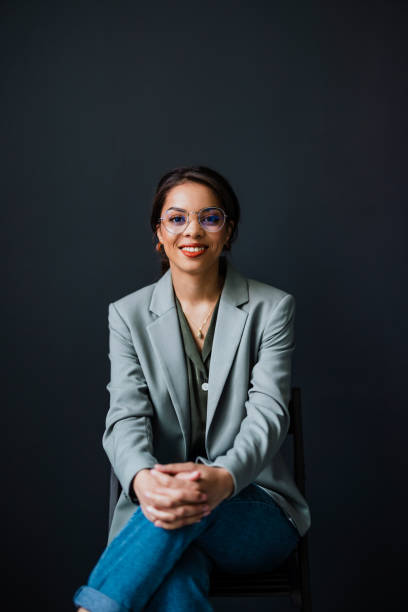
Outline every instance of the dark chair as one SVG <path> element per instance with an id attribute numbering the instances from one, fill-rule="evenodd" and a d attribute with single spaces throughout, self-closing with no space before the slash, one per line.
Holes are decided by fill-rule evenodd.
<path id="1" fill-rule="evenodd" d="M 231 574 L 214 570 L 211 575 L 210 597 L 256 597 L 283 596 L 290 597 L 293 603 L 304 612 L 311 612 L 311 596 L 308 545 L 309 531 L 299 541 L 298 546 L 285 561 L 271 572 L 251 574 Z M 305 496 L 305 474 L 303 436 L 301 412 L 301 397 L 300 388 L 294 386 L 291 391 L 291 398 L 289 403 L 290 421 L 289 435 L 292 435 L 293 445 L 293 467 L 295 481 L 301 493 Z M 110 485 L 109 522 L 110 527 L 114 510 L 120 493 L 121 487 L 112 469 L 111 468 Z"/>

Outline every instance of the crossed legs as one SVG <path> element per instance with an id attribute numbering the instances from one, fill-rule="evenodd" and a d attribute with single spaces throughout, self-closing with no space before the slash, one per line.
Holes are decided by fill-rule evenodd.
<path id="1" fill-rule="evenodd" d="M 167 530 L 156 526 L 147 519 L 139 507 L 125 526 L 104 551 L 89 577 L 88 584 L 79 588 L 74 595 L 74 603 L 91 612 L 122 612 L 148 610 L 152 612 L 193 611 L 206 612 L 212 610 L 208 598 L 210 573 L 214 564 L 227 571 L 246 572 L 272 569 L 286 558 L 295 547 L 299 539 L 298 532 L 271 497 L 256 485 L 249 485 L 235 497 L 225 500 L 206 517 L 199 522 L 173 530 Z"/>

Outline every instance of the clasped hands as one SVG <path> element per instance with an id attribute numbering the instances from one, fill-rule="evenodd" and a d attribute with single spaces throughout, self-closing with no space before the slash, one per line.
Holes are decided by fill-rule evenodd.
<path id="1" fill-rule="evenodd" d="M 214 467 L 192 462 L 158 464 L 152 469 L 143 469 L 138 472 L 133 481 L 133 488 L 138 498 L 144 515 L 157 526 L 167 529 L 173 529 L 199 521 L 210 513 L 217 505 L 230 496 L 234 488 L 232 476 L 227 470 L 221 467 Z"/>

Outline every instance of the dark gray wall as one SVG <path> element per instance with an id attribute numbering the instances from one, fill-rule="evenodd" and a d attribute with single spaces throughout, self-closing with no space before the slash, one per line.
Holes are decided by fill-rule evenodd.
<path id="1" fill-rule="evenodd" d="M 7 581 L 14 595 L 14 609 L 72 610 L 71 595 L 84 582 L 105 545 L 107 534 L 108 463 L 100 443 L 108 404 L 107 304 L 155 280 L 159 271 L 148 224 L 150 204 L 156 183 L 163 172 L 182 163 L 214 166 L 230 180 L 242 203 L 242 226 L 231 260 L 243 273 L 293 293 L 297 301 L 297 343 L 293 381 L 303 392 L 308 498 L 312 508 L 311 565 L 314 611 L 399 609 L 398 575 L 404 560 L 406 461 L 404 454 L 407 418 L 402 392 L 405 377 L 406 319 L 406 51 L 407 11 L 405 2 L 150 2 L 1 2 L 0 46 L 2 63 L 2 188 L 5 261 L 3 312 L 4 359 L 3 430 L 5 500 L 2 539 Z"/>

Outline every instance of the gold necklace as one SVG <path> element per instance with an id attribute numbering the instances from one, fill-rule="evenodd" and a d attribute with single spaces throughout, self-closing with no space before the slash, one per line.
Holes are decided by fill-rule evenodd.
<path id="1" fill-rule="evenodd" d="M 204 337 L 202 331 L 202 330 L 206 323 L 210 314 L 214 310 L 219 298 L 220 294 L 219 295 L 214 305 L 210 309 L 204 320 L 199 328 L 197 328 L 197 335 L 199 339 L 202 339 Z"/>
<path id="2" fill-rule="evenodd" d="M 197 333 L 198 338 L 202 339 L 203 337 L 202 329 L 206 323 L 209 316 L 215 307 L 215 304 L 214 307 L 212 307 L 198 330 Z"/>

